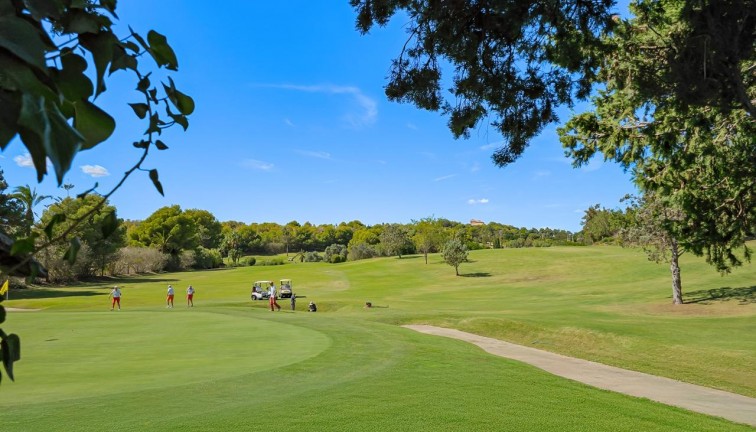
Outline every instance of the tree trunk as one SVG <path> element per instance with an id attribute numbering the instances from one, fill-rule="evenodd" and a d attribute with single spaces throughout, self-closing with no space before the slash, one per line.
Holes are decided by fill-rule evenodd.
<path id="1" fill-rule="evenodd" d="M 456 267 L 455 265 L 455 270 L 456 276 L 459 276 L 458 268 L 458 264 Z"/>
<path id="2" fill-rule="evenodd" d="M 679 258 L 678 245 L 677 241 L 673 239 L 672 241 L 671 248 L 670 269 L 672 274 L 672 288 L 673 304 L 683 304 L 680 269 L 678 260 Z"/>
<path id="3" fill-rule="evenodd" d="M 424 252 L 425 263 L 427 266 L 428 262 L 428 255 L 427 251 Z"/>

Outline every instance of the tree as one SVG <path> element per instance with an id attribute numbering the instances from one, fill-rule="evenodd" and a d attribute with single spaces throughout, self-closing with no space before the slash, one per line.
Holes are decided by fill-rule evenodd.
<path id="1" fill-rule="evenodd" d="M 153 247 L 164 253 L 170 254 L 174 260 L 174 265 L 183 250 L 190 250 L 198 246 L 197 230 L 194 220 L 183 212 L 178 205 L 168 206 L 157 210 L 135 228 L 131 235 L 133 240 L 139 245 Z"/>
<path id="2" fill-rule="evenodd" d="M 756 224 L 756 119 L 747 104 L 738 102 L 734 94 L 731 98 L 711 96 L 739 86 L 751 98 L 756 98 L 756 82 L 751 71 L 756 63 L 756 52 L 753 48 L 756 20 L 748 13 L 735 13 L 734 10 L 754 11 L 754 2 L 731 0 L 705 3 L 697 13 L 681 0 L 670 0 L 659 2 L 636 2 L 631 5 L 636 17 L 626 20 L 619 20 L 615 35 L 607 41 L 612 48 L 599 78 L 605 87 L 594 99 L 595 110 L 575 116 L 559 131 L 562 142 L 577 165 L 585 163 L 597 153 L 633 171 L 635 181 L 644 194 L 652 194 L 683 213 L 685 223 L 663 224 L 669 235 L 694 254 L 703 256 L 722 273 L 742 263 L 735 249 L 744 248 L 746 260 L 751 257 L 744 240 L 753 235 Z M 725 51 L 710 55 L 722 64 L 712 65 L 698 54 L 684 57 L 696 37 L 711 40 L 712 46 L 718 46 Z M 709 16 L 716 2 L 729 13 L 724 17 L 713 17 L 707 34 L 703 34 L 697 20 Z M 731 9 L 736 4 L 752 6 L 745 9 Z M 680 81 L 685 76 L 702 82 Z M 707 71 L 709 67 L 719 71 L 710 76 Z M 732 77 L 726 78 L 722 73 L 725 68 Z M 690 95 L 680 90 L 687 85 Z M 706 46 L 700 46 L 704 53 L 710 52 Z"/>
<path id="3" fill-rule="evenodd" d="M 626 224 L 626 220 L 625 213 L 620 210 L 610 210 L 605 208 L 601 208 L 598 203 L 586 210 L 582 219 L 582 231 L 585 240 L 587 244 L 599 242 L 606 239 L 613 239 Z"/>
<path id="4" fill-rule="evenodd" d="M 559 133 L 576 166 L 587 162 L 596 152 L 633 170 L 641 190 L 673 197 L 690 221 L 676 237 L 693 253 L 704 255 L 721 272 L 740 262 L 733 250 L 744 246 L 744 239 L 753 234 L 756 209 L 754 188 L 756 101 L 756 50 L 752 49 L 756 40 L 756 0 L 728 0 L 697 2 L 684 0 L 632 1 L 629 8 L 633 16 L 625 20 L 612 12 L 613 1 L 586 2 L 573 0 L 559 2 L 486 0 L 471 2 L 441 2 L 394 0 L 350 0 L 357 13 L 357 29 L 364 33 L 376 25 L 384 25 L 401 10 L 409 20 L 407 41 L 391 68 L 386 94 L 392 100 L 413 103 L 421 108 L 445 112 L 454 136 L 464 136 L 484 118 L 493 117 L 493 125 L 504 136 L 504 145 L 492 156 L 499 167 L 513 161 L 522 153 L 530 139 L 549 123 L 558 121 L 554 111 L 558 105 L 569 105 L 590 95 L 593 87 L 599 88 L 594 99 L 595 111 L 575 116 Z M 449 63 L 455 72 L 449 102 L 441 95 L 442 65 Z"/>
<path id="5" fill-rule="evenodd" d="M 395 254 L 401 259 L 403 250 L 405 249 L 410 241 L 407 232 L 404 227 L 398 224 L 388 224 L 383 227 L 382 233 L 379 235 L 380 243 L 386 256 L 391 256 Z"/>
<path id="6" fill-rule="evenodd" d="M 108 204 L 100 205 L 101 198 L 93 193 L 84 197 L 76 198 L 67 197 L 60 201 L 49 206 L 44 212 L 40 220 L 40 229 L 47 229 L 46 235 L 53 237 L 67 230 L 69 236 L 76 239 L 77 243 L 87 251 L 86 256 L 65 256 L 65 260 L 59 260 L 59 256 L 64 255 L 66 245 L 56 245 L 46 251 L 45 263 L 57 262 L 57 265 L 46 265 L 51 276 L 55 278 L 60 275 L 62 270 L 70 274 L 73 279 L 92 275 L 97 271 L 103 276 L 107 267 L 117 261 L 119 249 L 125 245 L 125 228 L 121 226 L 116 216 L 116 208 Z M 66 215 L 66 219 L 54 224 L 50 223 L 60 215 Z M 74 223 L 83 215 L 89 215 L 84 222 Z M 75 265 L 78 270 L 71 271 Z M 96 212 L 90 211 L 97 206 Z"/>
<path id="7" fill-rule="evenodd" d="M 459 276 L 458 268 L 461 263 L 466 261 L 468 255 L 467 248 L 459 238 L 455 237 L 446 242 L 443 248 L 442 254 L 444 261 L 449 265 L 454 267 L 456 276 Z"/>
<path id="8" fill-rule="evenodd" d="M 428 217 L 417 221 L 413 221 L 415 234 L 411 237 L 418 251 L 424 254 L 425 263 L 428 264 L 428 253 L 435 251 L 437 251 L 441 244 L 443 237 L 443 232 L 441 227 L 433 217 Z"/>
<path id="9" fill-rule="evenodd" d="M 50 196 L 37 194 L 36 190 L 27 185 L 16 187 L 12 197 L 20 202 L 24 208 L 23 234 L 29 236 L 36 217 L 33 209 L 44 201 L 51 198 Z"/>
<path id="10" fill-rule="evenodd" d="M 672 283 L 672 292 L 673 304 L 683 304 L 681 273 L 679 262 L 679 257 L 683 255 L 685 251 L 679 244 L 678 240 L 669 233 L 675 231 L 669 227 L 672 225 L 684 224 L 686 219 L 682 211 L 675 206 L 650 192 L 639 198 L 633 198 L 632 205 L 629 212 L 632 216 L 632 224 L 620 230 L 619 234 L 623 245 L 638 246 L 642 247 L 647 253 L 649 260 L 659 263 L 666 262 L 670 264 Z"/>
<path id="11" fill-rule="evenodd" d="M 186 216 L 193 220 L 197 228 L 197 235 L 200 246 L 209 249 L 217 248 L 220 244 L 222 227 L 221 224 L 212 213 L 206 210 L 192 209 L 188 209 L 183 212 Z"/>
<path id="12" fill-rule="evenodd" d="M 483 120 L 491 118 L 491 125 L 504 137 L 504 145 L 493 154 L 493 161 L 501 167 L 519 158 L 531 139 L 548 124 L 557 120 L 556 109 L 561 105 L 571 105 L 575 99 L 587 98 L 606 49 L 602 38 L 614 28 L 611 11 L 614 1 L 606 0 L 588 2 L 578 0 L 505 2 L 494 0 L 440 2 L 395 0 L 349 0 L 357 13 L 357 29 L 364 34 L 375 25 L 385 25 L 393 15 L 404 12 L 409 20 L 407 27 L 408 37 L 399 55 L 392 63 L 386 95 L 392 101 L 410 102 L 423 109 L 441 111 L 449 117 L 449 127 L 455 137 L 465 136 Z M 443 64 L 450 64 L 455 73 L 452 80 L 443 80 Z M 441 92 L 447 81 L 452 82 L 448 101 Z"/>
<path id="13" fill-rule="evenodd" d="M 21 202 L 15 198 L 12 194 L 7 194 L 4 192 L 8 189 L 8 185 L 4 177 L 4 173 L 0 169 L 0 232 L 4 233 L 8 235 L 13 235 L 16 231 L 22 227 L 25 214 L 24 209 Z"/>

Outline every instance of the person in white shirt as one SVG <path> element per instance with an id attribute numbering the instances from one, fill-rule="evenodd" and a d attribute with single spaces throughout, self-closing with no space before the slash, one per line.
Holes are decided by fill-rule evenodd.
<path id="1" fill-rule="evenodd" d="M 189 286 L 186 291 L 187 295 L 187 306 L 189 307 L 193 307 L 193 296 L 195 292 L 194 288 L 190 285 Z"/>
<path id="2" fill-rule="evenodd" d="M 111 311 L 113 311 L 115 306 L 117 304 L 119 312 L 121 309 L 120 300 L 121 296 L 121 292 L 118 286 L 114 286 L 110 294 L 109 293 L 109 298 L 112 297 Z"/>
<path id="3" fill-rule="evenodd" d="M 168 285 L 166 302 L 167 304 L 166 308 L 173 308 L 174 304 L 174 289 L 172 285 Z"/>
<path id="4" fill-rule="evenodd" d="M 274 306 L 279 312 L 281 309 L 280 305 L 276 302 L 276 297 L 277 293 L 276 288 L 274 283 L 271 283 L 271 285 L 269 291 L 269 300 L 270 310 L 274 312 Z"/>

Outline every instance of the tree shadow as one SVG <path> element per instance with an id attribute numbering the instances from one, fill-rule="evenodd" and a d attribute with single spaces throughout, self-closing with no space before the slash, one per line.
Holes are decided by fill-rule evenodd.
<path id="1" fill-rule="evenodd" d="M 56 298 L 85 296 L 84 297 L 104 295 L 109 295 L 110 291 L 83 291 L 79 290 L 75 291 L 70 291 L 61 289 L 41 288 L 26 288 L 22 289 L 15 289 L 10 292 L 10 300 L 29 299 Z"/>
<path id="2" fill-rule="evenodd" d="M 465 277 L 491 277 L 491 274 L 487 272 L 477 272 L 473 273 L 470 273 L 460 274 L 460 276 Z"/>
<path id="3" fill-rule="evenodd" d="M 756 285 L 749 287 L 741 287 L 737 288 L 725 287 L 714 289 L 696 291 L 687 293 L 685 303 L 694 303 L 709 304 L 715 302 L 721 302 L 733 300 L 737 300 L 739 304 L 743 304 L 756 303 Z"/>

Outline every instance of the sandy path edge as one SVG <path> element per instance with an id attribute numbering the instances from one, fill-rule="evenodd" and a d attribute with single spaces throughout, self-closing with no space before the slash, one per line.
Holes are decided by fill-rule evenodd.
<path id="1" fill-rule="evenodd" d="M 735 422 L 756 426 L 756 399 L 745 396 L 624 369 L 566 356 L 452 329 L 425 325 L 406 325 L 402 326 L 422 333 L 458 339 L 472 343 L 492 354 L 524 362 L 556 375 L 599 388 L 643 398 L 701 413 L 723 418 Z"/>

